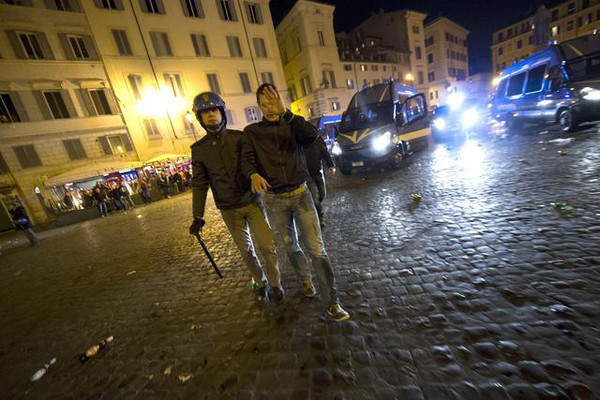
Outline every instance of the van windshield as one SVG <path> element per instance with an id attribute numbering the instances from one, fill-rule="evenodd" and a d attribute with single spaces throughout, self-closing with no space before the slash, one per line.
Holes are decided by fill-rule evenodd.
<path id="1" fill-rule="evenodd" d="M 571 81 L 574 82 L 600 78 L 600 53 L 597 54 L 568 62 L 565 66 Z"/>
<path id="2" fill-rule="evenodd" d="M 381 103 L 371 104 L 363 107 L 350 109 L 346 111 L 343 115 L 339 131 L 344 132 L 378 126 L 391 123 L 394 121 L 394 116 L 393 103 L 389 102 Z"/>

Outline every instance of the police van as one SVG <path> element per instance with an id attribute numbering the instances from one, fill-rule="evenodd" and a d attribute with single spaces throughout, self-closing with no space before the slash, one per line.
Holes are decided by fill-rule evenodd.
<path id="1" fill-rule="evenodd" d="M 553 45 L 509 67 L 502 71 L 490 105 L 493 118 L 499 121 L 505 121 L 509 128 L 514 129 L 522 127 L 524 123 L 558 122 L 564 131 L 573 131 L 583 122 L 600 120 L 600 34 L 594 34 Z"/>
<path id="2" fill-rule="evenodd" d="M 354 95 L 347 109 L 343 114 L 339 127 L 339 134 L 332 150 L 336 160 L 336 164 L 343 174 L 350 174 L 353 170 L 371 167 L 379 167 L 390 166 L 396 168 L 400 166 L 401 162 L 411 149 L 416 149 L 427 144 L 427 140 L 430 133 L 430 124 L 425 95 L 411 87 L 391 81 L 363 89 Z"/>

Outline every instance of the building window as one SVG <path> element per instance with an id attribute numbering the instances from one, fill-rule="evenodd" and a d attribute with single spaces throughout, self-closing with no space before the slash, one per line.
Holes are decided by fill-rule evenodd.
<path id="1" fill-rule="evenodd" d="M 127 152 L 133 151 L 133 147 L 130 139 L 127 134 L 119 134 L 121 135 L 99 136 L 98 140 L 103 150 L 105 155 L 120 154 Z"/>
<path id="2" fill-rule="evenodd" d="M 352 71 L 352 65 L 350 64 L 344 64 L 344 70 L 347 71 Z"/>
<path id="3" fill-rule="evenodd" d="M 435 98 L 438 99 L 439 98 L 437 89 L 435 92 Z"/>
<path id="4" fill-rule="evenodd" d="M 522 40 L 518 40 L 517 43 L 517 49 L 521 49 L 522 47 Z"/>
<path id="5" fill-rule="evenodd" d="M 150 32 L 151 39 L 156 56 L 173 56 L 172 48 L 171 48 L 167 33 L 163 32 Z"/>
<path id="6" fill-rule="evenodd" d="M 202 6 L 200 0 L 182 0 L 182 4 L 184 15 L 189 17 L 198 18 L 204 18 L 204 14 Z"/>
<path id="7" fill-rule="evenodd" d="M 567 9 L 567 15 L 570 15 L 575 13 L 575 4 L 576 3 L 572 2 L 568 4 Z"/>
<path id="8" fill-rule="evenodd" d="M 428 47 L 434 44 L 434 36 L 430 36 L 432 37 L 426 38 L 425 42 L 425 46 Z"/>
<path id="9" fill-rule="evenodd" d="M 433 53 L 429 53 L 427 57 L 428 59 L 428 63 L 430 64 L 434 62 L 434 57 Z"/>
<path id="10" fill-rule="evenodd" d="M 236 21 L 237 19 L 235 13 L 235 7 L 233 3 L 229 0 L 217 0 L 217 5 L 221 19 L 227 21 Z"/>
<path id="11" fill-rule="evenodd" d="M 240 42 L 238 37 L 232 36 L 228 36 L 226 37 L 230 55 L 230 57 L 235 58 L 239 58 L 243 56 L 242 53 Z"/>
<path id="12" fill-rule="evenodd" d="M 70 116 L 63 98 L 60 91 L 50 91 L 46 92 L 43 92 L 44 97 L 48 105 L 54 119 L 59 119 L 70 118 Z"/>
<path id="13" fill-rule="evenodd" d="M 361 71 L 367 71 L 367 65 L 363 64 L 361 64 L 360 67 Z"/>
<path id="14" fill-rule="evenodd" d="M 8 174 L 9 171 L 8 166 L 5 161 L 1 153 L 0 156 L 0 175 Z"/>
<path id="15" fill-rule="evenodd" d="M 185 95 L 181 76 L 178 74 L 164 74 L 164 78 L 167 85 L 171 90 L 174 97 L 183 97 Z"/>
<path id="16" fill-rule="evenodd" d="M 560 27 L 558 26 L 553 26 L 551 29 L 551 36 L 557 36 L 560 32 Z"/>
<path id="17" fill-rule="evenodd" d="M 14 146 L 13 149 L 22 168 L 29 168 L 43 165 L 33 145 L 23 145 L 21 146 Z"/>
<path id="18" fill-rule="evenodd" d="M 54 0 L 53 3 L 54 9 L 61 11 L 65 11 L 72 12 L 73 8 L 71 4 L 70 5 L 70 0 Z"/>
<path id="19" fill-rule="evenodd" d="M 430 100 L 433 100 L 433 96 L 434 96 L 433 92 L 431 92 L 429 93 L 430 97 Z"/>
<path id="20" fill-rule="evenodd" d="M 293 102 L 298 98 L 295 85 L 292 82 L 288 87 L 288 91 L 290 102 Z"/>
<path id="21" fill-rule="evenodd" d="M 282 47 L 280 49 L 281 58 L 284 65 L 286 65 L 288 62 L 288 57 L 285 42 Z"/>
<path id="22" fill-rule="evenodd" d="M 558 20 L 559 16 L 559 11 L 560 10 L 556 9 L 554 11 L 553 9 L 551 16 L 551 20 L 554 21 Z"/>
<path id="23" fill-rule="evenodd" d="M 219 84 L 217 74 L 212 73 L 208 73 L 210 74 L 207 74 L 207 78 L 209 85 L 211 91 L 218 94 L 221 94 L 221 90 Z"/>
<path id="24" fill-rule="evenodd" d="M 122 10 L 123 8 L 121 1 L 122 0 L 96 0 L 95 2 L 98 8 L 100 8 L 112 10 Z"/>
<path id="25" fill-rule="evenodd" d="M 230 125 L 235 125 L 235 115 L 233 111 L 229 109 L 226 109 L 225 111 L 227 122 Z"/>
<path id="26" fill-rule="evenodd" d="M 162 137 L 154 119 L 144 119 L 143 122 L 146 134 L 148 139 L 151 140 L 161 139 Z M 119 145 L 116 146 L 119 147 Z"/>
<path id="27" fill-rule="evenodd" d="M 72 139 L 68 140 L 64 140 L 62 141 L 70 160 L 75 160 L 86 159 L 87 155 L 83 147 L 82 143 L 80 139 Z"/>
<path id="28" fill-rule="evenodd" d="M 323 77 L 323 83 L 322 85 L 326 88 L 336 88 L 336 84 L 334 71 L 330 70 L 324 70 L 322 71 Z"/>
<path id="29" fill-rule="evenodd" d="M 513 36 L 513 29 L 511 28 L 507 30 L 507 37 L 510 38 Z"/>
<path id="30" fill-rule="evenodd" d="M 374 71 L 378 71 L 378 66 L 376 65 L 371 65 L 371 70 Z"/>
<path id="31" fill-rule="evenodd" d="M 503 32 L 499 32 L 501 33 L 498 33 L 498 42 L 500 42 L 504 40 L 504 37 Z"/>
<path id="32" fill-rule="evenodd" d="M 420 32 L 420 30 L 419 26 L 412 26 L 412 30 L 413 34 L 419 34 Z"/>
<path id="33" fill-rule="evenodd" d="M 424 79 L 423 72 L 419 71 L 418 74 L 418 82 L 419 84 L 423 84 L 424 83 Z"/>
<path id="34" fill-rule="evenodd" d="M 260 120 L 261 119 L 260 114 L 258 107 L 248 107 L 243 111 L 245 111 L 246 121 L 249 123 L 256 122 Z"/>
<path id="35" fill-rule="evenodd" d="M 25 52 L 27 58 L 32 60 L 45 59 L 47 58 L 42 50 L 38 37 L 41 34 L 34 33 L 22 32 L 17 34 L 20 41 L 21 45 Z"/>
<path id="36" fill-rule="evenodd" d="M 210 53 L 209 48 L 207 42 L 206 36 L 202 34 L 191 34 L 191 38 L 192 42 L 195 52 L 196 56 L 205 57 L 210 57 Z"/>
<path id="37" fill-rule="evenodd" d="M 86 46 L 84 37 L 80 36 L 67 35 L 67 39 L 68 41 L 73 55 L 76 60 L 89 60 L 90 56 Z"/>
<path id="38" fill-rule="evenodd" d="M 112 114 L 104 89 L 92 89 L 88 91 L 97 114 L 100 115 L 108 115 Z"/>
<path id="39" fill-rule="evenodd" d="M 533 44 L 533 35 L 530 35 L 528 38 L 528 44 L 531 45 Z"/>
<path id="40" fill-rule="evenodd" d="M 112 30 L 113 35 L 118 51 L 121 56 L 133 55 L 131 47 L 125 30 Z"/>
<path id="41" fill-rule="evenodd" d="M 331 107 L 332 111 L 339 111 L 341 108 L 340 102 L 336 101 L 335 101 L 331 103 Z"/>
<path id="42" fill-rule="evenodd" d="M 252 88 L 250 82 L 249 77 L 247 73 L 240 73 L 239 75 L 242 86 L 243 92 L 246 93 L 250 93 L 252 92 Z"/>
<path id="43" fill-rule="evenodd" d="M 10 123 L 21 122 L 21 119 L 17 111 L 10 94 L 8 93 L 0 93 L 0 123 Z"/>
<path id="44" fill-rule="evenodd" d="M 319 46 L 325 46 L 325 43 L 323 31 L 318 31 L 317 34 L 318 34 Z"/>
<path id="45" fill-rule="evenodd" d="M 420 46 L 416 46 L 415 49 L 415 51 L 416 59 L 419 60 L 422 58 L 421 51 L 421 50 Z"/>
<path id="46" fill-rule="evenodd" d="M 142 77 L 139 75 L 133 74 L 129 74 L 128 77 L 128 81 L 135 100 L 140 100 L 142 97 L 143 86 Z"/>
<path id="47" fill-rule="evenodd" d="M 142 11 L 146 13 L 159 14 L 165 14 L 164 7 L 162 3 L 162 0 L 140 0 L 140 4 Z"/>
<path id="48" fill-rule="evenodd" d="M 248 20 L 253 24 L 263 24 L 262 14 L 261 13 L 260 4 L 256 3 L 246 3 L 246 9 L 248 17 Z"/>
<path id="49" fill-rule="evenodd" d="M 269 83 L 274 85 L 274 83 L 273 76 L 271 72 L 262 72 L 261 75 L 261 79 L 262 83 Z"/>
<path id="50" fill-rule="evenodd" d="M 301 84 L 302 95 L 305 96 L 312 92 L 312 87 L 309 76 L 305 76 L 303 77 L 302 77 L 300 82 Z"/>
<path id="51" fill-rule="evenodd" d="M 346 82 L 347 89 L 354 89 L 354 80 L 349 78 L 348 78 Z"/>
<path id="52" fill-rule="evenodd" d="M 503 48 L 501 45 L 498 49 L 498 56 L 502 56 L 503 54 Z"/>
<path id="53" fill-rule="evenodd" d="M 431 82 L 435 81 L 435 73 L 433 72 L 429 72 L 428 75 L 428 81 Z"/>
<path id="54" fill-rule="evenodd" d="M 589 7 L 590 1 L 588 0 L 582 0 L 582 9 L 584 9 L 588 7 Z"/>
<path id="55" fill-rule="evenodd" d="M 253 42 L 255 50 L 256 57 L 259 58 L 267 58 L 267 53 L 264 39 L 260 38 L 253 38 Z"/>
<path id="56" fill-rule="evenodd" d="M 567 31 L 569 31 L 573 30 L 574 26 L 574 22 L 575 21 L 572 20 L 568 21 L 566 27 L 567 27 Z"/>

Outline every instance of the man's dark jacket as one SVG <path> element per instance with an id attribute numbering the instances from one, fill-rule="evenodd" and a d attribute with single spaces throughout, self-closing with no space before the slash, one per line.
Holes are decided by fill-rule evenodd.
<path id="1" fill-rule="evenodd" d="M 271 122 L 263 118 L 260 122 L 249 125 L 244 130 L 242 150 L 242 171 L 247 178 L 256 172 L 268 181 L 270 187 L 269 192 L 276 193 L 283 193 L 290 192 L 306 182 L 308 175 L 303 147 L 314 142 L 318 135 L 316 128 L 301 117 L 293 114 L 288 110 L 278 122 Z"/>
<path id="2" fill-rule="evenodd" d="M 327 149 L 324 139 L 320 135 L 315 142 L 305 147 L 305 153 L 306 161 L 308 172 L 311 177 L 320 177 L 322 174 L 322 161 L 324 161 L 327 167 L 333 167 L 334 163 L 332 158 Z"/>
<path id="3" fill-rule="evenodd" d="M 252 193 L 249 180 L 241 173 L 241 153 L 242 131 L 224 129 L 219 133 L 209 133 L 191 146 L 192 156 L 192 179 L 191 183 L 193 194 L 193 213 L 194 217 L 202 218 L 204 214 L 207 191 L 210 185 L 217 208 L 224 210 L 240 208 L 257 200 L 257 195 Z"/>

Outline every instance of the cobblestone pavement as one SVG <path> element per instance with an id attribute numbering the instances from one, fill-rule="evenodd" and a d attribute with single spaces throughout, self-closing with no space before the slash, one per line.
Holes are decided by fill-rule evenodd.
<path id="1" fill-rule="evenodd" d="M 1 256 L 0 307 L 0 398 L 281 399 L 593 399 L 600 391 L 600 135 L 591 129 L 568 137 L 555 132 L 478 139 L 434 146 L 409 158 L 402 170 L 337 177 L 330 181 L 325 236 L 345 305 L 352 314 L 352 321 L 339 324 L 324 318 L 319 300 L 302 299 L 299 283 L 286 262 L 283 268 L 288 300 L 279 307 L 259 307 L 252 298 L 249 277 L 212 203 L 205 234 L 225 279 L 218 280 L 198 246 L 187 233 L 191 212 L 190 194 L 111 217 L 87 222 L 47 237 L 39 247 L 14 249 Z M 80 352 L 111 334 L 115 340 L 84 365 L 77 361 Z M 57 361 L 40 381 L 28 384 L 29 376 L 55 356 Z M 549 203 L 565 201 L 572 205 L 573 210 L 555 210 Z M 421 203 L 411 203 L 411 193 L 422 194 Z"/>

